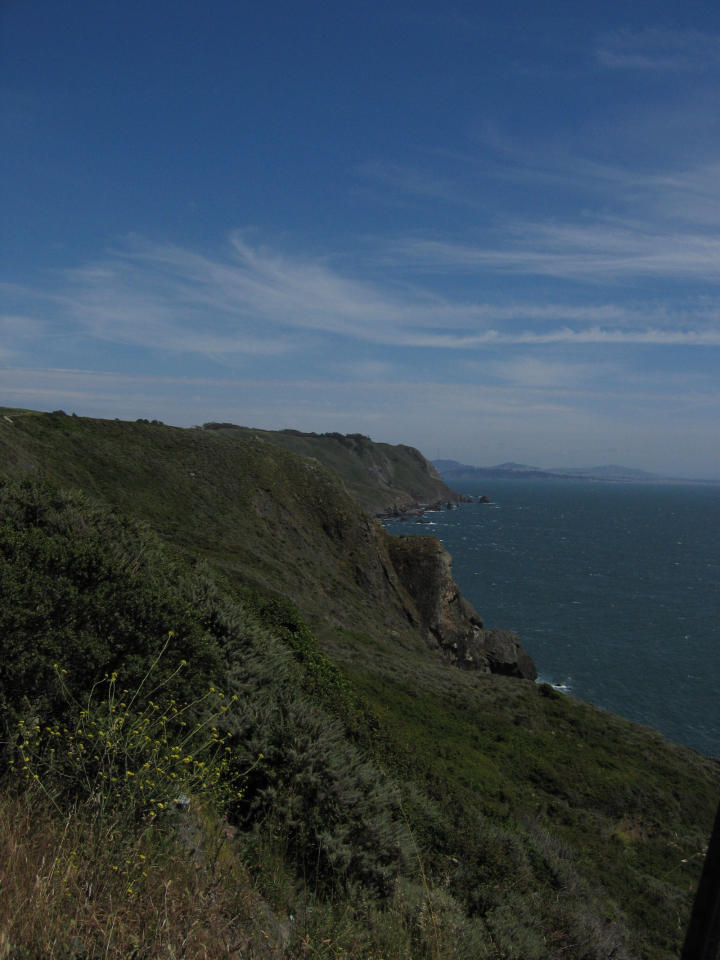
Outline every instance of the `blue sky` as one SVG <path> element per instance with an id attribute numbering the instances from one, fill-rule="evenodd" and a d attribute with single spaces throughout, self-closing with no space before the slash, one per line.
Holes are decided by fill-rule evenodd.
<path id="1" fill-rule="evenodd" d="M 366 433 L 377 440 L 412 443 L 427 455 L 486 465 L 513 459 L 546 467 L 622 463 L 673 475 L 720 476 L 720 9 L 709 3 L 368 2 L 244 2 L 3 0 L 0 6 L 0 84 L 2 219 L 0 230 L 0 404 L 125 419 L 148 417 L 183 426 L 218 419 L 262 427 Z"/>

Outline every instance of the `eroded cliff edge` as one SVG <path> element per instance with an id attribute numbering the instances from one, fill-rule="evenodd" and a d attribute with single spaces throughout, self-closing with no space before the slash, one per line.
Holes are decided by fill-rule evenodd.
<path id="1" fill-rule="evenodd" d="M 474 607 L 461 593 L 452 576 L 451 556 L 438 540 L 432 537 L 397 536 L 388 538 L 389 556 L 407 599 L 408 611 L 448 663 L 463 668 L 535 680 L 538 674 L 532 659 L 523 648 L 517 635 L 508 630 L 484 628 L 483 622 Z"/>

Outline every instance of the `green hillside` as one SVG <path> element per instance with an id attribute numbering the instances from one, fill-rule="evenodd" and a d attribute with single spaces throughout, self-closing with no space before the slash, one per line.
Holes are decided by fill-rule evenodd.
<path id="1" fill-rule="evenodd" d="M 341 477 L 352 496 L 366 511 L 374 515 L 390 515 L 407 511 L 422 505 L 459 502 L 463 498 L 448 487 L 431 464 L 414 447 L 377 443 L 360 434 L 345 435 L 337 433 L 314 434 L 294 430 L 264 431 L 226 424 L 205 424 L 205 429 L 221 430 L 231 435 L 259 437 L 300 455 L 314 458 Z"/>
<path id="2" fill-rule="evenodd" d="M 400 644 L 417 646 L 418 637 L 411 628 L 386 555 L 384 530 L 357 506 L 338 475 L 323 468 L 317 460 L 297 456 L 254 432 L 234 430 L 187 430 L 156 425 L 5 411 L 0 422 L 0 462 L 8 475 L 50 476 L 60 484 L 81 489 L 128 515 L 139 518 L 193 558 L 205 557 L 235 586 L 292 600 L 330 642 L 340 628 L 364 634 L 394 632 Z"/>
<path id="3" fill-rule="evenodd" d="M 350 497 L 346 479 L 252 430 L 199 430 L 0 409 L 0 630 L 3 670 L 0 688 L 6 773 L 0 807 L 5 873 L 0 874 L 0 956 L 171 956 L 421 958 L 676 958 L 720 791 L 719 764 L 667 742 L 657 734 L 524 679 L 451 667 L 392 563 L 386 532 Z"/>

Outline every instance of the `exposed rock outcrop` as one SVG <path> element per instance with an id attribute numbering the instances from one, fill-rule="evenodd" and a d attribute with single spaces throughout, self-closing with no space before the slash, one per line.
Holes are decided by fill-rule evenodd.
<path id="1" fill-rule="evenodd" d="M 491 672 L 534 680 L 537 678 L 537 670 L 533 660 L 522 646 L 518 637 L 514 632 L 503 629 L 488 629 L 482 631 L 483 635 L 482 642 L 484 651 L 490 664 Z"/>
<path id="2" fill-rule="evenodd" d="M 537 673 L 533 660 L 523 648 L 516 634 L 506 630 L 485 629 L 482 620 L 470 602 L 463 597 L 452 576 L 450 555 L 435 537 L 398 536 L 389 538 L 388 551 L 395 571 L 405 593 L 408 614 L 427 634 L 430 641 L 437 646 L 445 660 L 459 667 L 532 679 L 536 679 Z"/>

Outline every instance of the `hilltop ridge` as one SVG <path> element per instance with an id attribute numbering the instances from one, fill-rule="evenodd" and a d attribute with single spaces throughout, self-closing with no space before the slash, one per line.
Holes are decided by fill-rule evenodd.
<path id="1" fill-rule="evenodd" d="M 371 515 L 390 516 L 419 512 L 429 506 L 440 506 L 462 502 L 464 497 L 451 489 L 442 479 L 431 462 L 413 447 L 376 442 L 361 434 L 309 433 L 291 429 L 276 431 L 261 430 L 224 423 L 211 423 L 203 424 L 203 429 L 223 432 L 229 435 L 258 437 L 298 454 L 315 458 L 340 476 L 354 499 Z"/>

